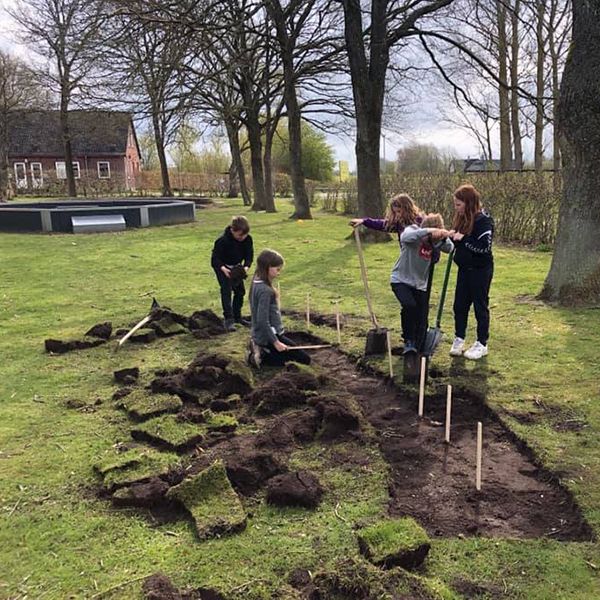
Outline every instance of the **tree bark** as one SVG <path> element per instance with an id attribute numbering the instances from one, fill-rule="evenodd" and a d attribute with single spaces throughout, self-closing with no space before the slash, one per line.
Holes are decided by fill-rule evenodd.
<path id="1" fill-rule="evenodd" d="M 69 127 L 68 104 L 68 96 L 64 92 L 61 97 L 60 108 L 60 121 L 65 161 L 65 167 L 67 183 L 67 193 L 69 197 L 74 198 L 77 196 L 77 192 L 73 164 L 73 157 L 71 140 Z M 80 172 L 81 174 L 81 165 Z"/>
<path id="2" fill-rule="evenodd" d="M 290 167 L 290 176 L 293 194 L 294 206 L 294 212 L 290 217 L 297 219 L 312 219 L 302 164 L 301 114 L 296 92 L 295 75 L 293 56 L 295 41 L 293 34 L 288 34 L 286 27 L 286 20 L 280 2 L 273 0 L 267 3 L 269 13 L 275 25 L 278 44 L 283 67 L 284 85 L 284 96 L 287 112 Z M 301 8 L 306 11 L 306 6 Z"/>
<path id="3" fill-rule="evenodd" d="M 519 97 L 517 90 L 519 83 L 519 53 L 520 49 L 519 36 L 520 0 L 516 0 L 511 13 L 511 61 L 510 68 L 511 90 L 510 100 L 511 108 L 511 119 L 515 164 L 515 168 L 519 169 L 523 169 L 523 162 L 522 139 L 520 127 L 520 120 Z"/>
<path id="4" fill-rule="evenodd" d="M 510 169 L 512 160 L 511 141 L 510 107 L 508 87 L 507 62 L 507 44 L 506 21 L 506 6 L 502 0 L 497 0 L 496 4 L 497 12 L 497 22 L 498 34 L 497 45 L 499 74 L 498 72 L 499 85 L 498 83 L 500 131 L 500 169 L 503 171 Z"/>
<path id="5" fill-rule="evenodd" d="M 276 212 L 274 200 L 273 167 L 272 169 L 272 150 L 273 138 L 276 128 L 276 124 L 270 124 L 266 127 L 265 136 L 265 140 L 263 156 L 264 179 L 265 193 L 265 210 L 268 212 Z"/>
<path id="6" fill-rule="evenodd" d="M 239 140 L 239 130 L 236 124 L 228 119 L 225 119 L 225 124 L 227 132 L 231 156 L 234 167 L 237 173 L 237 178 L 244 206 L 249 206 L 252 204 L 245 177 L 245 171 L 241 155 Z"/>
<path id="7" fill-rule="evenodd" d="M 534 168 L 537 173 L 541 173 L 543 168 L 543 146 L 544 124 L 544 95 L 545 91 L 544 72 L 545 51 L 544 28 L 545 0 L 537 0 L 536 5 L 536 39 L 537 43 L 536 64 L 536 101 L 535 105 L 536 109 L 534 151 Z"/>
<path id="8" fill-rule="evenodd" d="M 600 179 L 600 102 L 600 0 L 573 0 L 573 36 L 561 83 L 557 125 L 563 162 L 563 195 L 560 209 L 557 236 L 552 263 L 541 294 L 542 298 L 568 305 L 600 305 L 600 297 Z"/>
<path id="9" fill-rule="evenodd" d="M 162 190 L 162 195 L 165 197 L 172 197 L 173 195 L 168 168 L 165 150 L 164 140 L 161 129 L 158 116 L 154 111 L 152 117 L 154 135 L 161 174 Z"/>
<path id="10" fill-rule="evenodd" d="M 371 26 L 371 57 L 368 65 L 364 42 L 361 9 L 360 2 L 350 0 L 343 3 L 344 11 L 346 45 L 350 67 L 357 125 L 355 149 L 357 161 L 357 188 L 358 214 L 362 217 L 378 217 L 382 215 L 383 207 L 381 188 L 379 153 L 385 79 L 389 56 L 386 40 L 385 2 L 373 4 Z M 384 4 L 383 8 L 375 9 L 379 4 Z"/>
<path id="11" fill-rule="evenodd" d="M 8 146 L 8 114 L 0 114 L 0 197 L 0 202 L 7 202 L 10 198 L 9 173 Z"/>
<path id="12" fill-rule="evenodd" d="M 247 110 L 246 119 L 246 126 L 251 158 L 251 167 L 253 183 L 254 198 L 252 210 L 258 211 L 267 209 L 264 178 L 262 149 L 261 130 L 257 112 L 253 111 Z"/>

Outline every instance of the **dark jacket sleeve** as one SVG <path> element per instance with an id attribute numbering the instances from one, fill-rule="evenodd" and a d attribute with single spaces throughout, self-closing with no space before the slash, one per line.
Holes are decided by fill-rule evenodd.
<path id="1" fill-rule="evenodd" d="M 466 249 L 476 254 L 490 254 L 492 251 L 492 243 L 494 228 L 492 219 L 486 215 L 477 221 L 476 225 L 471 233 L 463 238 L 462 242 Z"/>
<path id="2" fill-rule="evenodd" d="M 249 268 L 253 261 L 253 241 L 252 236 L 248 235 L 245 241 L 246 242 L 245 247 L 245 252 L 243 261 L 243 265 Z"/>
<path id="3" fill-rule="evenodd" d="M 211 258 L 211 265 L 214 269 L 219 270 L 225 263 L 223 259 L 224 241 L 223 237 L 219 237 L 215 242 L 213 248 Z"/>
<path id="4" fill-rule="evenodd" d="M 385 219 L 364 218 L 363 222 L 362 224 L 366 227 L 370 229 L 381 231 L 386 231 L 386 223 Z"/>

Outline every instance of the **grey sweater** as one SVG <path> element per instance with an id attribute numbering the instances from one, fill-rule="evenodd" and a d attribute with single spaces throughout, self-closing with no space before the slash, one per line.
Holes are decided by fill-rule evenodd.
<path id="1" fill-rule="evenodd" d="M 277 304 L 276 295 L 275 291 L 261 280 L 254 279 L 252 285 L 249 297 L 252 323 L 251 332 L 252 339 L 259 345 L 264 346 L 274 343 L 277 339 L 276 334 L 283 334 L 283 329 L 280 310 Z"/>
<path id="2" fill-rule="evenodd" d="M 401 246 L 401 253 L 392 270 L 390 283 L 402 283 L 426 292 L 432 256 L 432 250 L 426 239 L 429 234 L 428 230 L 417 225 L 409 225 L 402 233 L 400 238 Z M 435 243 L 443 252 L 449 253 L 454 248 L 453 241 L 446 239 Z"/>

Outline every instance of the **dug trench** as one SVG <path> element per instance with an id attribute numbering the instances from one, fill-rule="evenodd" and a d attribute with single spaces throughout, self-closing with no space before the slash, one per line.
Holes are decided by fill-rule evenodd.
<path id="1" fill-rule="evenodd" d="M 361 369 L 350 358 L 333 347 L 312 352 L 314 366 L 325 376 L 307 375 L 294 367 L 278 372 L 272 370 L 260 373 L 261 382 L 253 391 L 225 387 L 221 396 L 241 391 L 241 399 L 221 408 L 222 400 L 214 399 L 204 406 L 217 411 L 229 408 L 241 425 L 248 425 L 252 432 L 216 430 L 196 444 L 176 449 L 188 459 L 187 467 L 147 481 L 131 483 L 127 494 L 110 492 L 115 506 L 136 506 L 151 510 L 161 521 L 182 518 L 181 506 L 165 500 L 168 488 L 205 469 L 218 458 L 224 461 L 229 479 L 238 494 L 247 498 L 267 487 L 270 480 L 287 472 L 287 460 L 293 449 L 315 440 L 333 444 L 342 437 L 366 442 L 361 419 L 373 426 L 367 437 L 376 441 L 390 468 L 389 493 L 389 515 L 395 517 L 412 516 L 434 537 L 476 536 L 522 538 L 546 537 L 566 541 L 593 540 L 593 533 L 569 491 L 561 486 L 556 476 L 544 468 L 525 444 L 517 439 L 486 404 L 484 395 L 475 390 L 458 389 L 453 399 L 451 443 L 444 442 L 445 394 L 426 395 L 424 419 L 417 418 L 417 398 L 396 387 L 381 375 Z M 176 384 L 169 392 L 181 396 L 183 407 L 176 418 L 183 422 L 203 422 L 197 398 Z M 476 424 L 482 421 L 484 434 L 482 490 L 475 490 Z M 354 446 L 355 457 L 344 454 L 341 459 L 350 467 L 364 463 L 360 443 Z M 219 360 L 206 357 L 198 359 L 204 374 L 219 365 Z M 321 343 L 320 339 L 305 333 L 298 333 L 294 337 L 298 343 Z M 308 506 L 317 504 L 314 498 L 306 500 Z M 211 382 L 206 380 L 200 387 L 209 387 Z M 143 435 L 138 441 L 152 442 Z"/>

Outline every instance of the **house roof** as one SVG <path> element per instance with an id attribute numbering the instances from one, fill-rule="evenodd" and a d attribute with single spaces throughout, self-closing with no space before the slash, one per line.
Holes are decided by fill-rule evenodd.
<path id="1" fill-rule="evenodd" d="M 69 111 L 69 126 L 71 133 L 73 155 L 125 155 L 130 124 L 133 127 L 130 113 L 118 111 L 86 110 Z M 9 140 L 9 156 L 64 156 L 59 111 L 49 111 L 30 110 L 13 112 L 9 120 L 8 134 Z"/>

